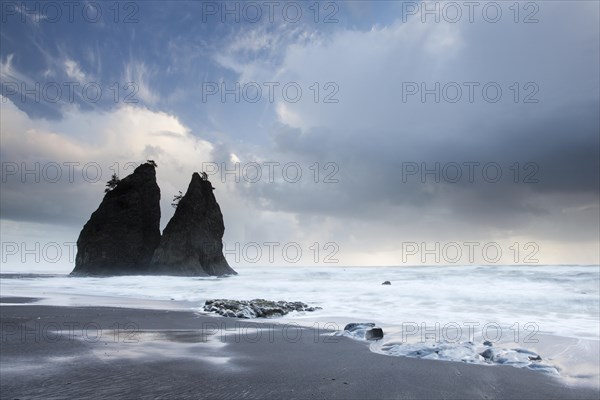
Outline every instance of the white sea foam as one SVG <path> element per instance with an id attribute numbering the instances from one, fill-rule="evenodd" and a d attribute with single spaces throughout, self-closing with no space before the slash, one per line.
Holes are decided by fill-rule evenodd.
<path id="1" fill-rule="evenodd" d="M 26 296 L 43 298 L 42 304 L 81 306 L 94 305 L 201 310 L 205 300 L 219 298 L 246 300 L 257 298 L 272 300 L 300 301 L 323 308 L 315 312 L 292 313 L 282 318 L 281 322 L 295 322 L 303 325 L 339 329 L 349 322 L 375 322 L 387 332 L 384 340 L 372 346 L 372 350 L 391 355 L 414 355 L 418 345 L 425 351 L 432 341 L 444 346 L 443 352 L 427 352 L 429 358 L 487 363 L 478 357 L 483 341 L 489 340 L 500 350 L 531 349 L 542 356 L 543 366 L 548 362 L 563 375 L 566 368 L 576 372 L 583 363 L 589 366 L 575 375 L 598 375 L 598 361 L 587 357 L 585 363 L 572 360 L 578 357 L 563 348 L 567 342 L 544 339 L 561 337 L 568 341 L 571 351 L 589 354 L 589 348 L 597 350 L 600 337 L 600 266 L 518 266 L 358 267 L 346 268 L 337 266 L 328 268 L 306 267 L 238 267 L 239 275 L 225 278 L 201 278 L 141 276 L 98 278 L 69 277 L 64 275 L 13 278 L 4 274 L 0 284 L 2 296 Z M 513 351 L 505 355 L 515 358 L 513 364 L 523 364 L 527 357 Z M 392 285 L 380 285 L 387 280 Z"/>

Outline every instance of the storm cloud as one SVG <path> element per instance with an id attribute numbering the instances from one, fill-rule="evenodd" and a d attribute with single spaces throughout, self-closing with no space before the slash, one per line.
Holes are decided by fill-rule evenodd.
<path id="1" fill-rule="evenodd" d="M 227 243 L 266 242 L 337 243 L 341 265 L 403 265 L 402 242 L 460 242 L 537 243 L 539 263 L 599 263 L 600 220 L 600 83 L 598 3 L 578 1 L 519 3 L 519 15 L 503 3 L 497 21 L 477 8 L 471 22 L 466 8 L 458 21 L 448 21 L 449 14 L 423 15 L 421 2 L 358 2 L 322 3 L 318 17 L 302 4 L 303 17 L 293 22 L 281 10 L 252 22 L 236 2 L 213 4 L 242 10 L 238 20 L 216 13 L 203 2 L 179 2 L 158 7 L 153 3 L 136 3 L 135 23 L 114 23 L 111 13 L 95 24 L 80 18 L 72 22 L 50 23 L 6 11 L 1 33 L 2 123 L 2 241 L 22 241 L 28 229 L 51 234 L 57 229 L 72 241 L 100 200 L 103 187 L 117 164 L 120 176 L 127 174 L 126 163 L 155 159 L 159 165 L 158 178 L 162 190 L 163 226 L 172 213 L 171 196 L 185 188 L 192 171 L 208 170 L 225 217 Z M 103 178 L 33 182 L 31 174 L 24 180 L 14 166 L 55 163 L 78 162 L 75 170 L 79 177 L 86 163 L 97 162 L 102 167 Z M 78 83 L 74 98 L 54 101 L 32 99 L 31 88 L 52 82 L 65 89 L 65 81 Z M 103 98 L 94 103 L 79 89 L 92 82 L 103 89 Z M 428 8 L 444 10 L 444 2 L 428 2 Z M 508 257 L 503 263 L 521 263 Z M 301 262 L 313 264 L 308 256 Z"/>

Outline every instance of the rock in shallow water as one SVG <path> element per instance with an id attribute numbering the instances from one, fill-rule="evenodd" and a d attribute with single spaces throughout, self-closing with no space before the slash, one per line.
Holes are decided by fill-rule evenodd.
<path id="1" fill-rule="evenodd" d="M 320 307 L 313 307 L 301 302 L 272 301 L 261 299 L 256 299 L 248 301 L 242 300 L 215 299 L 206 301 L 204 307 L 204 311 L 213 312 L 226 317 L 242 318 L 246 319 L 257 318 L 265 318 L 280 317 L 294 311 L 307 311 L 311 312 L 322 308 Z"/>
<path id="2" fill-rule="evenodd" d="M 375 327 L 375 323 L 350 323 L 345 326 L 343 334 L 350 336 L 357 339 L 370 340 L 378 340 L 383 338 L 384 334 L 382 328 Z"/>
<path id="3" fill-rule="evenodd" d="M 490 347 L 479 354 L 488 362 L 502 364 L 522 364 L 526 366 L 530 365 L 534 362 L 542 361 L 541 355 L 525 349 L 499 349 Z"/>
<path id="4" fill-rule="evenodd" d="M 469 363 L 493 365 L 508 365 L 521 368 L 525 368 L 555 375 L 559 374 L 556 366 L 541 363 L 542 357 L 531 351 L 524 349 L 515 349 L 488 347 L 482 351 L 481 347 L 471 342 L 466 342 L 458 343 L 446 341 L 442 342 L 429 342 L 411 343 L 391 341 L 393 342 L 383 343 L 379 350 L 384 354 L 395 356 L 402 356 L 418 358 L 454 361 L 458 361 Z"/>
<path id="5" fill-rule="evenodd" d="M 368 340 L 379 340 L 383 338 L 384 334 L 383 335 L 383 330 L 377 327 L 366 331 L 365 338 Z"/>
<path id="6" fill-rule="evenodd" d="M 494 356 L 494 350 L 490 349 L 486 349 L 486 350 L 479 354 L 485 359 L 488 360 L 492 360 Z"/>

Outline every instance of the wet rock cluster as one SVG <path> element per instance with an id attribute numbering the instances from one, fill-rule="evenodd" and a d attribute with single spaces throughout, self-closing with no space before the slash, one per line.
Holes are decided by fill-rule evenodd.
<path id="1" fill-rule="evenodd" d="M 204 307 L 204 311 L 213 312 L 225 317 L 242 318 L 246 319 L 259 318 L 269 318 L 280 317 L 294 311 L 305 312 L 311 312 L 322 308 L 318 307 L 313 307 L 301 302 L 272 301 L 261 299 L 256 299 L 248 301 L 242 300 L 215 299 L 206 301 Z"/>

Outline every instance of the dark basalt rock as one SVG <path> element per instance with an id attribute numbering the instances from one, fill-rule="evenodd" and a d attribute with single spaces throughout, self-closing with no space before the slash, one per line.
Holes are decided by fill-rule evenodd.
<path id="1" fill-rule="evenodd" d="M 100 205 L 83 228 L 77 241 L 77 253 L 73 275 L 109 275 L 142 274 L 146 273 L 154 252 L 160 241 L 160 190 L 156 181 L 156 174 L 154 165 L 146 163 L 137 167 L 133 173 L 120 181 L 115 188 L 106 194 Z"/>
<path id="2" fill-rule="evenodd" d="M 262 299 L 256 299 L 248 301 L 242 300 L 236 300 L 217 299 L 205 301 L 204 311 L 217 313 L 221 316 L 247 319 L 252 318 L 267 318 L 280 317 L 294 311 L 307 311 L 311 312 L 320 309 L 320 307 L 312 307 L 302 302 L 270 301 Z"/>
<path id="3" fill-rule="evenodd" d="M 484 359 L 489 360 L 493 360 L 495 355 L 494 350 L 492 349 L 487 349 L 481 353 L 480 354 Z"/>
<path id="4" fill-rule="evenodd" d="M 165 229 L 159 245 L 152 258 L 150 269 L 151 273 L 188 276 L 204 276 L 209 275 L 216 276 L 232 274 L 237 274 L 228 264 L 222 252 L 222 238 L 225 230 L 222 213 L 213 193 L 213 189 L 210 181 L 201 178 L 198 173 L 194 173 L 186 193 L 179 202 L 175 212 Z"/>
<path id="5" fill-rule="evenodd" d="M 156 181 L 155 163 L 150 161 L 135 169 L 133 173 L 117 183 L 104 197 L 103 201 L 84 226 L 77 242 L 78 251 L 73 275 L 119 275 L 152 274 L 199 276 L 237 274 L 228 264 L 222 252 L 222 239 L 224 232 L 223 216 L 213 193 L 213 188 L 206 175 L 202 179 L 198 173 L 194 173 L 186 194 L 180 200 L 174 216 L 169 222 L 161 239 L 160 228 L 160 190 Z"/>
<path id="6" fill-rule="evenodd" d="M 366 331 L 365 338 L 367 340 L 379 340 L 383 338 L 384 334 L 383 335 L 383 330 L 380 328 L 373 328 L 371 329 Z"/>
<path id="7" fill-rule="evenodd" d="M 375 327 L 375 323 L 349 323 L 344 327 L 344 331 L 350 332 L 354 332 L 363 329 L 369 329 Z"/>
<path id="8" fill-rule="evenodd" d="M 384 334 L 382 328 L 376 327 L 374 323 L 349 323 L 344 328 L 344 333 L 348 335 L 358 339 L 373 340 L 378 340 L 383 338 Z"/>

